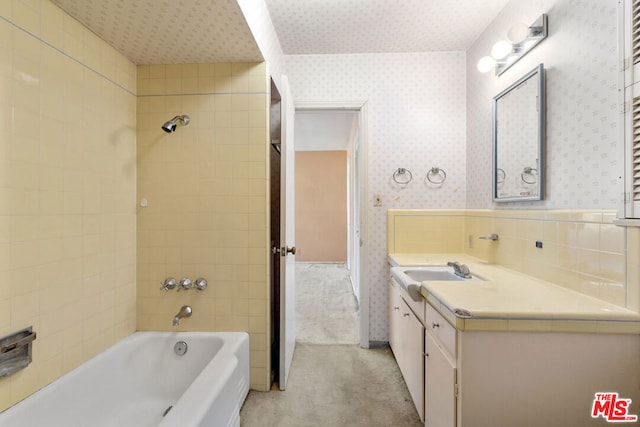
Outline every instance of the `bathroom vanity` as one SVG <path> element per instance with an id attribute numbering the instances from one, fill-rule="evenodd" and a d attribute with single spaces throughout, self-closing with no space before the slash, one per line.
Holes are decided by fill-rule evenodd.
<path id="1" fill-rule="evenodd" d="M 511 270 L 488 264 L 466 255 L 436 254 L 393 254 L 389 256 L 390 265 L 446 265 L 446 261 L 458 260 L 468 265 L 471 271 L 484 279 L 479 281 L 424 281 L 421 286 L 422 301 L 415 301 L 395 278 L 390 279 L 390 342 L 417 409 L 427 427 L 458 426 L 563 426 L 608 425 L 601 412 L 596 418 L 591 417 L 595 394 L 601 392 L 616 392 L 621 399 L 631 399 L 629 414 L 640 416 L 640 317 L 637 313 Z M 416 382 L 418 376 L 422 381 L 422 389 Z"/>

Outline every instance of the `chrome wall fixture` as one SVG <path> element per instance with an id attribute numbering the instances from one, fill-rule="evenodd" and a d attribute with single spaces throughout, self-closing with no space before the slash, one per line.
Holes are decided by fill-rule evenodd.
<path id="1" fill-rule="evenodd" d="M 190 117 L 187 115 L 178 115 L 163 124 L 162 127 L 163 130 L 168 133 L 171 133 L 175 131 L 177 127 L 177 123 L 180 122 L 180 124 L 184 126 L 188 125 L 190 121 Z"/>
<path id="2" fill-rule="evenodd" d="M 0 378 L 11 375 L 22 369 L 26 368 L 32 362 L 32 343 L 36 338 L 36 334 L 30 325 L 29 327 L 6 336 L 0 338 Z"/>
<path id="3" fill-rule="evenodd" d="M 182 306 L 177 314 L 174 316 L 172 324 L 174 326 L 179 326 L 180 319 L 191 317 L 193 311 L 191 307 L 192 306 Z"/>
<path id="4" fill-rule="evenodd" d="M 411 171 L 405 168 L 397 168 L 392 175 L 392 178 L 395 183 L 401 185 L 407 185 L 412 181 L 413 177 Z"/>
<path id="5" fill-rule="evenodd" d="M 194 288 L 199 291 L 202 291 L 206 289 L 208 285 L 207 279 L 201 277 L 197 279 L 193 283 L 189 278 L 183 277 L 179 282 L 173 277 L 168 277 L 163 281 L 161 283 L 161 290 L 167 291 L 172 290 L 177 288 L 178 291 L 183 290 L 188 290 Z"/>
<path id="6" fill-rule="evenodd" d="M 443 185 L 447 178 L 447 175 L 444 169 L 437 167 L 432 167 L 427 173 L 425 180 L 425 184 L 428 180 L 428 182 L 435 185 Z"/>
<path id="7" fill-rule="evenodd" d="M 507 40 L 501 40 L 495 43 L 491 50 L 491 56 L 485 56 L 480 59 L 477 64 L 478 70 L 483 73 L 489 72 L 493 68 L 497 77 L 503 73 L 531 50 L 539 43 L 547 37 L 548 33 L 548 18 L 546 14 L 542 14 L 534 23 L 529 26 L 523 23 L 515 23 L 507 33 Z"/>
<path id="8" fill-rule="evenodd" d="M 442 186 L 447 179 L 447 174 L 445 170 L 439 167 L 435 166 L 430 168 L 424 179 L 424 183 L 433 187 Z M 413 181 L 413 173 L 408 168 L 397 168 L 393 173 L 391 178 L 398 186 L 405 187 Z"/>

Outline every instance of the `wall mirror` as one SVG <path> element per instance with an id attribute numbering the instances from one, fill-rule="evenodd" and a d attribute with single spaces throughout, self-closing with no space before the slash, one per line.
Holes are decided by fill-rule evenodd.
<path id="1" fill-rule="evenodd" d="M 545 125 L 544 68 L 541 64 L 493 98 L 493 201 L 498 202 L 543 200 L 544 195 L 544 151 Z"/>

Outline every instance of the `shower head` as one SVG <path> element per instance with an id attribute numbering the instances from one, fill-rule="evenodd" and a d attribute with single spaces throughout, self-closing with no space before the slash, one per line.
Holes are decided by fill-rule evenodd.
<path id="1" fill-rule="evenodd" d="M 187 115 L 178 115 L 173 118 L 162 125 L 162 128 L 165 132 L 170 133 L 174 132 L 176 130 L 178 120 L 183 125 L 187 125 L 190 121 L 190 117 Z"/>

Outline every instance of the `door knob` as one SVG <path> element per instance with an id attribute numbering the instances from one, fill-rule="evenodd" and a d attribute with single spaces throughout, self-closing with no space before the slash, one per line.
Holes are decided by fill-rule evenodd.
<path id="1" fill-rule="evenodd" d="M 272 252 L 274 255 L 278 253 L 283 257 L 290 253 L 294 255 L 296 254 L 297 250 L 295 246 L 291 247 L 286 246 L 281 248 L 277 247 L 273 246 L 275 247 L 272 247 Z"/>

